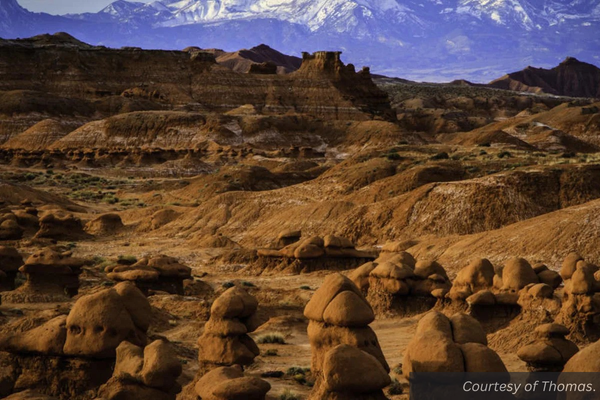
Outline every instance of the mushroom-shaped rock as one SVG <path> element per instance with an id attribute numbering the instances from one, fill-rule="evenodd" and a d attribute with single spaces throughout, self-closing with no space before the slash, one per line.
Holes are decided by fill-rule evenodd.
<path id="1" fill-rule="evenodd" d="M 564 337 L 570 332 L 566 327 L 558 324 L 550 323 L 538 326 L 535 330 L 536 336 L 534 340 L 527 345 L 522 347 L 518 350 L 517 355 L 520 359 L 526 362 L 527 366 L 530 371 L 545 372 L 554 372 L 561 371 L 565 365 L 579 350 L 578 346 Z"/>
<path id="2" fill-rule="evenodd" d="M 47 238 L 59 240 L 76 240 L 85 238 L 88 236 L 84 230 L 81 220 L 71 214 L 61 216 L 50 213 L 42 217 L 39 222 L 40 228 L 35 235 L 36 238 Z"/>
<path id="3" fill-rule="evenodd" d="M 123 282 L 112 288 L 81 297 L 74 305 L 66 320 L 67 330 L 67 336 L 64 347 L 64 353 L 73 356 L 81 356 L 91 358 L 110 358 L 115 357 L 117 347 L 123 340 L 139 346 L 146 346 L 146 331 L 150 323 L 152 316 L 150 305 L 141 293 L 131 283 Z"/>
<path id="4" fill-rule="evenodd" d="M 575 252 L 570 252 L 567 256 L 563 262 L 561 267 L 560 274 L 563 280 L 567 280 L 571 278 L 576 269 L 577 262 L 583 260 L 583 259 L 579 254 Z"/>
<path id="5" fill-rule="evenodd" d="M 79 276 L 82 272 L 82 268 L 88 261 L 76 258 L 71 256 L 71 253 L 61 253 L 51 248 L 46 248 L 32 254 L 18 270 L 26 276 L 26 282 L 16 290 L 5 295 L 14 298 L 14 302 L 30 302 L 63 301 L 68 300 L 69 296 L 73 296 L 78 293 L 79 285 Z"/>
<path id="6" fill-rule="evenodd" d="M 539 283 L 539 279 L 530 264 L 524 258 L 512 258 L 506 262 L 502 271 L 502 289 L 513 292 L 517 292 L 530 283 Z"/>
<path id="7" fill-rule="evenodd" d="M 205 326 L 204 332 L 198 340 L 199 350 L 198 358 L 204 372 L 216 366 L 245 365 L 251 364 L 259 353 L 258 345 L 246 334 L 253 331 L 256 327 L 252 320 L 259 304 L 255 298 L 239 287 L 231 287 L 215 300 L 211 308 L 211 314 L 209 320 Z"/>
<path id="8" fill-rule="evenodd" d="M 179 262 L 178 259 L 164 255 L 158 255 L 156 256 L 143 258 L 132 265 L 122 265 L 118 264 L 108 267 L 106 270 L 108 278 L 118 282 L 127 281 L 134 282 L 139 289 L 146 295 L 151 290 L 164 291 L 173 294 L 184 295 L 183 281 L 187 279 L 191 279 L 191 268 Z"/>
<path id="9" fill-rule="evenodd" d="M 304 315 L 309 319 L 308 334 L 312 352 L 311 370 L 315 379 L 315 384 L 310 399 L 333 399 L 343 385 L 356 385 L 349 382 L 350 375 L 342 376 L 347 373 L 356 376 L 361 375 L 360 369 L 377 362 L 377 370 L 387 376 L 389 367 L 384 357 L 375 334 L 368 324 L 374 320 L 373 310 L 354 283 L 349 279 L 337 273 L 326 277 L 321 287 L 316 291 L 304 310 Z M 339 364 L 342 359 L 351 359 L 358 364 L 350 371 L 351 366 Z M 332 351 L 340 345 L 346 345 L 357 351 L 351 351 L 343 347 Z M 374 388 L 375 393 L 379 391 L 382 387 Z M 350 393 L 347 388 L 344 393 Z M 364 358 L 369 359 L 363 363 Z M 365 374 L 370 373 L 364 370 Z"/>
<path id="10" fill-rule="evenodd" d="M 196 393 L 203 400 L 264 400 L 267 393 L 271 387 L 269 383 L 261 379 L 255 378 L 245 377 L 242 370 L 239 366 L 232 366 L 230 367 L 221 367 L 214 369 L 206 374 L 199 380 L 195 386 Z"/>

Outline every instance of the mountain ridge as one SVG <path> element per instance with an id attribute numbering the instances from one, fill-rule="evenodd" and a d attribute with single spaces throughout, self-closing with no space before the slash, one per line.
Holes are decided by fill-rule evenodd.
<path id="1" fill-rule="evenodd" d="M 552 0 L 541 3 L 528 0 L 501 0 L 491 3 L 481 0 L 387 0 L 383 1 L 367 0 L 293 0 L 191 0 L 144 3 L 131 3 L 119 0 L 97 13 L 57 16 L 27 12 L 27 18 L 6 18 L 4 26 L 0 25 L 0 36 L 10 38 L 65 31 L 91 44 L 113 47 L 134 46 L 147 48 L 180 49 L 190 46 L 205 48 L 222 48 L 229 52 L 266 43 L 284 53 L 298 55 L 303 51 L 343 50 L 348 62 L 361 66 L 370 65 L 375 73 L 400 76 L 411 80 L 430 81 L 447 81 L 462 79 L 485 83 L 511 70 L 530 64 L 546 67 L 554 65 L 567 54 L 588 60 L 599 60 L 600 35 L 594 34 L 600 27 L 600 6 L 592 1 L 575 0 L 566 5 Z M 16 15 L 23 11 L 8 10 Z"/>

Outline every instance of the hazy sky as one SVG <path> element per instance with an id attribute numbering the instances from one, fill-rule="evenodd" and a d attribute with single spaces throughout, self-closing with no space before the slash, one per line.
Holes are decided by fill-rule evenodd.
<path id="1" fill-rule="evenodd" d="M 115 0 L 17 0 L 20 5 L 29 10 L 36 12 L 44 12 L 58 15 L 71 13 L 94 12 L 99 11 Z M 136 2 L 150 2 L 154 0 L 136 0 Z"/>

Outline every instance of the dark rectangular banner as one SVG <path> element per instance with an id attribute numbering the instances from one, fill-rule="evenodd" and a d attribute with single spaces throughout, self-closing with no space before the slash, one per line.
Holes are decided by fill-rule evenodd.
<path id="1" fill-rule="evenodd" d="M 512 400 L 516 399 L 529 400 L 600 400 L 600 373 L 551 373 L 543 372 L 529 373 L 522 372 L 518 373 L 412 373 L 410 377 L 410 400 Z"/>

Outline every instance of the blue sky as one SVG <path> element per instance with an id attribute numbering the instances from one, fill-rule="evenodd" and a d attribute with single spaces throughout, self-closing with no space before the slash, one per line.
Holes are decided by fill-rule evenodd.
<path id="1" fill-rule="evenodd" d="M 95 12 L 99 11 L 115 0 L 17 0 L 20 5 L 29 10 L 36 12 L 44 12 L 52 14 L 59 15 L 70 13 Z M 136 2 L 150 2 L 154 0 L 136 0 Z"/>

